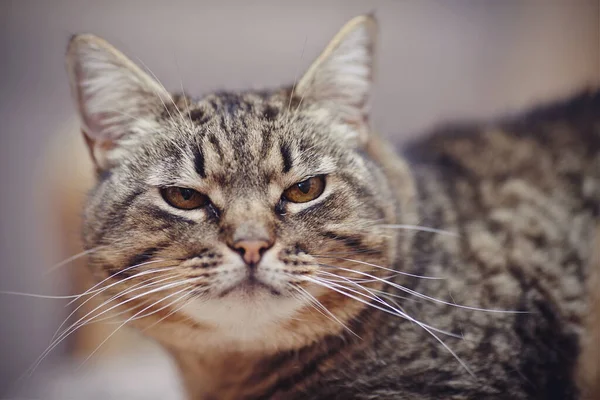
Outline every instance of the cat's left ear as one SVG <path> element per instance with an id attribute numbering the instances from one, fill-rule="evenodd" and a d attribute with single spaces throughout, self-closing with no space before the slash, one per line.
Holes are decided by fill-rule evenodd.
<path id="1" fill-rule="evenodd" d="M 368 132 L 368 118 L 370 102 L 370 93 L 373 77 L 375 47 L 377 35 L 377 23 L 373 15 L 363 15 L 355 18 L 346 23 L 299 81 L 295 89 L 296 94 L 303 98 L 305 102 L 328 108 L 340 117 L 342 121 L 352 126 L 351 131 L 358 137 L 350 138 L 365 143 Z"/>

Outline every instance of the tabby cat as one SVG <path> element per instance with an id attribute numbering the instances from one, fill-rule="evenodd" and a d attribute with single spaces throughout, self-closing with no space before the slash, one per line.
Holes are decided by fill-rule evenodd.
<path id="1" fill-rule="evenodd" d="M 586 286 L 591 279 L 600 206 L 600 93 L 590 91 L 568 101 L 537 110 L 518 118 L 484 126 L 468 125 L 447 127 L 405 148 L 402 156 L 369 128 L 369 100 L 377 26 L 372 16 L 361 16 L 349 21 L 294 86 L 262 91 L 217 92 L 195 100 L 184 93 L 170 94 L 163 86 L 102 39 L 86 34 L 71 38 L 66 62 L 83 132 L 97 170 L 97 182 L 85 206 L 83 236 L 91 269 L 99 281 L 91 292 L 166 349 L 178 365 L 189 399 L 573 399 L 585 397 L 584 378 L 593 367 L 596 341 L 586 324 L 595 287 Z"/>

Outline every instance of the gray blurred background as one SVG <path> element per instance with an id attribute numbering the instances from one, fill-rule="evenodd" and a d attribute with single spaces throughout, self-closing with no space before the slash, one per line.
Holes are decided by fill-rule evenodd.
<path id="1" fill-rule="evenodd" d="M 0 0 L 0 289 L 45 294 L 64 294 L 68 292 L 68 272 L 45 273 L 60 257 L 60 237 L 48 227 L 54 211 L 45 205 L 48 194 L 40 182 L 56 173 L 44 161 L 53 137 L 65 134 L 73 113 L 63 61 L 67 40 L 72 33 L 91 32 L 103 37 L 134 59 L 139 59 L 154 72 L 168 89 L 179 90 L 181 81 L 191 95 L 200 95 L 214 89 L 275 86 L 290 82 L 305 69 L 345 21 L 358 14 L 374 11 L 381 24 L 380 42 L 372 118 L 375 128 L 399 143 L 445 121 L 469 118 L 487 118 L 522 110 L 535 103 L 562 97 L 579 89 L 600 83 L 600 8 L 598 0 L 499 1 L 495 0 L 383 1 L 315 0 L 288 1 L 166 1 Z M 44 349 L 65 315 L 65 301 L 0 295 L 0 396 Z M 115 376 L 92 369 L 85 377 L 100 387 L 107 379 L 125 386 L 124 379 L 114 381 Z M 82 379 L 61 381 L 69 398 L 92 398 L 79 393 Z M 146 378 L 154 365 L 166 368 L 158 358 L 157 364 L 128 362 L 125 374 L 143 370 Z M 61 347 L 39 369 L 52 371 L 65 347 Z M 65 151 L 62 156 L 67 164 L 78 156 Z M 173 379 L 169 374 L 158 374 L 158 381 Z M 48 392 L 38 398 L 52 398 Z"/>

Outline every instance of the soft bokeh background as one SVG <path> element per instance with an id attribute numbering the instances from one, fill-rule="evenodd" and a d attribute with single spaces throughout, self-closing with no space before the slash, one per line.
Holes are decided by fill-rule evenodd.
<path id="1" fill-rule="evenodd" d="M 69 279 L 73 276 L 68 266 L 49 274 L 48 268 L 66 254 L 63 234 L 51 228 L 60 213 L 53 207 L 47 186 L 67 170 L 79 168 L 76 160 L 82 157 L 56 144 L 55 137 L 68 133 L 73 114 L 63 62 L 66 43 L 71 33 L 91 32 L 104 37 L 134 59 L 142 60 L 170 90 L 179 90 L 181 82 L 188 92 L 196 96 L 214 89 L 274 86 L 290 82 L 304 69 L 345 21 L 358 14 L 374 11 L 381 24 L 379 55 L 372 122 L 376 128 L 398 142 L 425 132 L 427 128 L 447 120 L 492 117 L 521 110 L 535 103 L 565 96 L 580 88 L 600 83 L 600 8 L 598 0 L 499 1 L 495 0 L 383 1 L 351 0 L 169 1 L 0 0 L 0 290 L 61 295 L 70 291 Z M 156 398 L 176 398 L 174 376 L 160 354 L 145 359 L 150 352 L 138 352 L 113 362 L 118 368 L 95 367 L 93 359 L 84 371 L 74 372 L 59 361 L 67 346 L 56 349 L 33 376 L 48 382 L 38 398 L 108 398 L 134 398 L 133 393 L 145 387 Z M 45 348 L 66 313 L 65 301 L 0 295 L 0 396 Z M 54 169 L 46 160 L 50 148 L 59 153 L 63 165 Z"/>

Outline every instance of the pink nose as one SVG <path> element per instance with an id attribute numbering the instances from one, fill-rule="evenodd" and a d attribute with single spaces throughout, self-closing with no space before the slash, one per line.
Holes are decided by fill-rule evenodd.
<path id="1" fill-rule="evenodd" d="M 269 249 L 273 244 L 263 240 L 240 240 L 234 243 L 233 247 L 242 257 L 244 261 L 247 265 L 252 267 L 257 265 L 260 261 L 265 251 Z"/>

